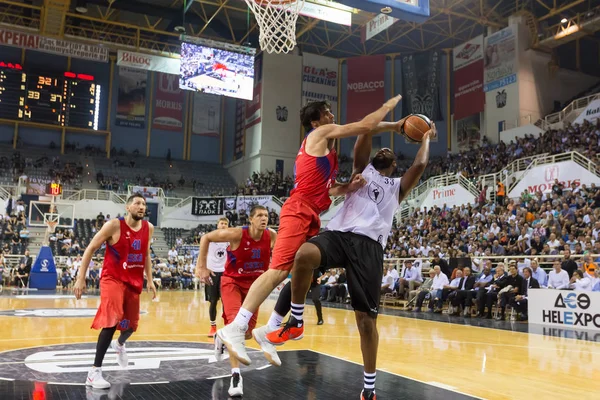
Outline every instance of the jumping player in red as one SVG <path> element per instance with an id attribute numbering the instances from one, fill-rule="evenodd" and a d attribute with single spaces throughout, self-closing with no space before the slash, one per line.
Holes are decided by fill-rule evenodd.
<path id="1" fill-rule="evenodd" d="M 268 269 L 271 251 L 277 236 L 275 232 L 267 228 L 268 220 L 268 211 L 264 206 L 253 206 L 250 212 L 250 226 L 238 228 L 218 229 L 203 236 L 200 243 L 199 254 L 196 267 L 196 275 L 207 285 L 213 285 L 214 274 L 207 266 L 207 257 L 210 244 L 228 242 L 227 259 L 225 270 L 220 279 L 222 301 L 224 310 L 223 315 L 225 325 L 230 324 L 238 312 L 253 282 Z M 243 382 L 240 372 L 240 363 L 235 357 L 229 357 L 232 373 L 230 387 L 228 392 L 230 396 L 243 396 Z M 245 334 L 245 339 L 249 339 L 256 324 L 258 308 L 249 321 L 248 328 Z M 223 344 L 219 338 L 215 336 L 215 355 L 218 361 L 222 360 L 223 352 Z M 275 351 L 276 360 L 272 361 L 281 363 Z M 265 357 L 270 358 L 269 354 L 265 351 Z"/>
<path id="2" fill-rule="evenodd" d="M 357 174 L 349 184 L 339 184 L 335 182 L 338 168 L 337 154 L 334 147 L 336 139 L 383 132 L 397 129 L 397 123 L 381 123 L 386 115 L 395 108 L 402 96 L 396 96 L 388 101 L 378 110 L 368 115 L 359 122 L 342 125 L 334 124 L 334 117 L 327 102 L 312 102 L 303 107 L 300 113 L 302 123 L 308 133 L 302 144 L 297 156 L 294 169 L 295 184 L 290 197 L 284 204 L 281 211 L 278 234 L 279 238 L 274 249 L 270 269 L 253 284 L 233 323 L 216 332 L 231 354 L 243 363 L 249 366 L 250 360 L 244 347 L 244 337 L 251 317 L 265 299 L 288 275 L 293 265 L 296 253 L 302 244 L 319 233 L 320 223 L 319 214 L 327 210 L 331 203 L 330 196 L 341 196 L 360 188 L 366 181 Z M 279 328 L 283 317 L 273 312 L 266 328 L 255 331 L 255 338 L 266 343 L 266 334 Z M 304 308 L 303 304 L 292 304 L 292 311 L 296 306 Z"/>
<path id="3" fill-rule="evenodd" d="M 139 319 L 140 295 L 143 289 L 144 271 L 146 275 L 148 290 L 153 292 L 153 300 L 156 296 L 156 289 L 152 280 L 150 252 L 150 243 L 155 228 L 148 222 L 143 220 L 146 210 L 146 199 L 138 193 L 128 197 L 126 204 L 127 215 L 123 218 L 113 219 L 106 223 L 94 237 L 84 252 L 74 288 L 75 298 L 80 299 L 86 285 L 85 278 L 88 267 L 94 253 L 106 242 L 106 249 L 100 283 L 100 306 L 92 325 L 92 329 L 101 329 L 98 339 L 94 364 L 87 377 L 86 385 L 98 389 L 108 389 L 111 385 L 103 378 L 101 367 L 109 345 L 117 354 L 117 362 L 122 368 L 126 368 L 128 364 L 125 342 L 137 329 Z M 113 335 L 117 329 L 121 331 L 119 338 L 113 341 Z"/>

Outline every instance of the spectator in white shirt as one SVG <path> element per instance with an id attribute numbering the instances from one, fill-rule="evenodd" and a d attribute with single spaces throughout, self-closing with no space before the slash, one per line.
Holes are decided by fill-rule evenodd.
<path id="1" fill-rule="evenodd" d="M 407 287 L 409 291 L 415 290 L 417 288 L 422 284 L 423 280 L 419 270 L 412 265 L 412 261 L 406 261 L 406 268 L 403 277 L 400 278 L 399 285 L 399 294 L 401 297 L 405 295 L 405 290 Z"/>
<path id="2" fill-rule="evenodd" d="M 170 251 L 169 249 L 168 256 L 169 260 L 175 260 L 177 258 L 178 254 L 177 249 L 176 251 L 175 247 L 172 247 Z"/>
<path id="3" fill-rule="evenodd" d="M 570 281 L 570 288 L 579 291 L 592 291 L 593 286 L 592 285 L 593 283 L 591 279 L 584 275 L 583 271 L 575 270 Z"/>
<path id="4" fill-rule="evenodd" d="M 553 233 L 551 233 L 549 239 L 546 244 L 550 247 L 551 253 L 552 251 L 554 255 L 556 253 L 554 253 L 560 246 L 560 241 L 556 239 L 556 235 Z"/>
<path id="5" fill-rule="evenodd" d="M 534 278 L 538 281 L 539 285 L 543 288 L 546 287 L 547 280 L 548 276 L 544 269 L 542 269 L 539 265 L 537 259 L 531 262 L 532 276 Z"/>
<path id="6" fill-rule="evenodd" d="M 393 289 L 394 282 L 393 277 L 390 273 L 390 269 L 393 269 L 389 266 L 386 274 L 383 278 L 382 280 L 381 293 L 383 294 L 388 293 L 392 293 Z"/>
<path id="7" fill-rule="evenodd" d="M 556 260 L 552 266 L 554 269 L 550 273 L 548 277 L 548 289 L 569 289 L 569 274 L 560 266 L 560 261 Z"/>

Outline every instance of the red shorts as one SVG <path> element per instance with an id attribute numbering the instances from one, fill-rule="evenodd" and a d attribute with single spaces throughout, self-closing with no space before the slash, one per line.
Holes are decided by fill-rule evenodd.
<path id="1" fill-rule="evenodd" d="M 227 325 L 233 321 L 242 305 L 251 286 L 254 281 L 241 280 L 226 276 L 221 276 L 221 296 L 223 307 L 223 317 L 225 325 Z M 257 309 L 250 320 L 246 334 L 246 338 L 250 338 L 251 332 L 255 328 L 257 321 L 257 317 L 259 310 Z"/>
<path id="2" fill-rule="evenodd" d="M 291 271 L 297 251 L 307 240 L 319 233 L 320 227 L 320 219 L 318 214 L 301 196 L 289 198 L 284 204 L 281 211 L 279 228 L 277 234 L 277 239 L 273 251 L 270 267 L 271 269 Z"/>
<path id="3" fill-rule="evenodd" d="M 110 277 L 106 277 L 100 280 L 100 293 L 101 303 L 91 327 L 95 329 L 110 328 L 116 326 L 120 330 L 137 329 L 139 319 L 140 299 L 140 294 L 134 291 L 128 286 L 122 282 Z"/>

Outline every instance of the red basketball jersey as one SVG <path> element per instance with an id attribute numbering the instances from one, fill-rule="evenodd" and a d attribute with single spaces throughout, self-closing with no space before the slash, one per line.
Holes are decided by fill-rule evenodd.
<path id="1" fill-rule="evenodd" d="M 256 241 L 250 236 L 248 227 L 242 227 L 242 237 L 239 245 L 236 250 L 231 250 L 231 246 L 227 250 L 227 262 L 225 268 L 224 276 L 240 279 L 254 280 L 268 269 L 270 261 L 271 245 L 271 240 L 270 231 L 266 228 L 260 240 Z"/>
<path id="2" fill-rule="evenodd" d="M 331 203 L 328 191 L 335 182 L 338 171 L 338 160 L 336 150 L 332 148 L 326 156 L 317 157 L 306 154 L 305 150 L 306 138 L 305 138 L 297 155 L 294 167 L 294 188 L 289 195 L 300 194 L 315 207 L 317 212 L 321 213 L 327 210 Z"/>
<path id="3" fill-rule="evenodd" d="M 109 277 L 116 279 L 125 283 L 138 293 L 142 293 L 143 285 L 144 268 L 148 251 L 149 233 L 149 226 L 147 221 L 142 221 L 141 229 L 137 231 L 132 230 L 123 218 L 119 218 L 120 226 L 120 238 L 113 246 L 107 243 L 104 260 L 101 279 Z"/>

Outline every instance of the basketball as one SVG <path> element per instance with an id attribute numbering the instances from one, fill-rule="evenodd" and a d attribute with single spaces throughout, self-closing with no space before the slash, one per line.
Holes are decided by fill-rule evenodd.
<path id="1" fill-rule="evenodd" d="M 402 134 L 406 136 L 410 140 L 419 143 L 423 140 L 423 136 L 431 127 L 431 120 L 427 116 L 420 114 L 412 114 L 406 119 L 402 128 Z"/>

